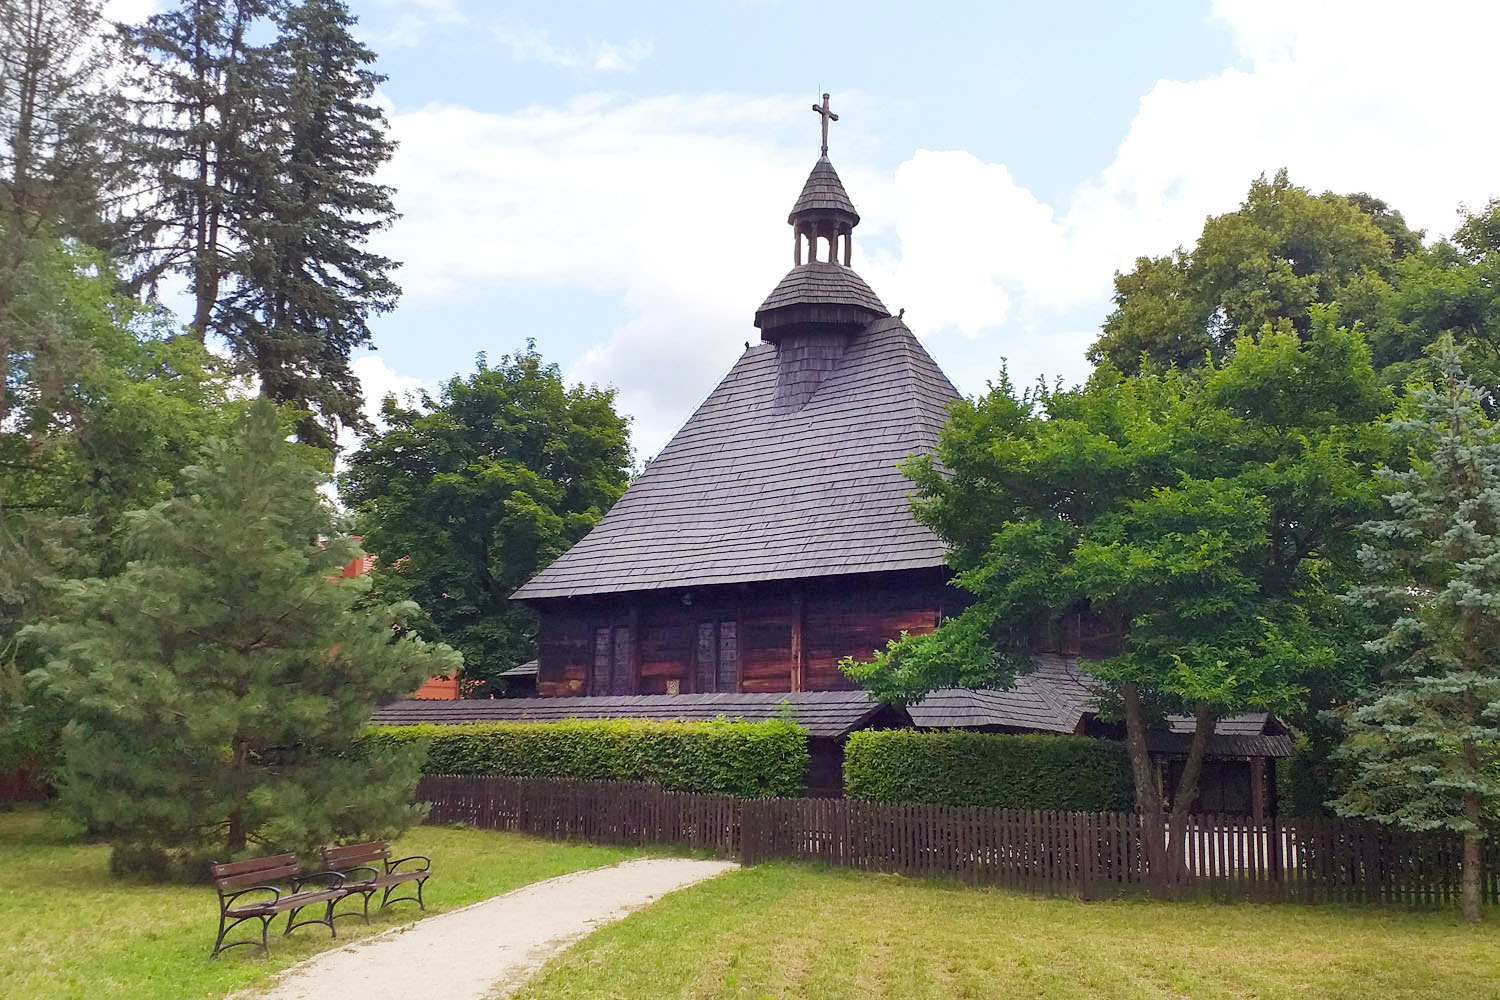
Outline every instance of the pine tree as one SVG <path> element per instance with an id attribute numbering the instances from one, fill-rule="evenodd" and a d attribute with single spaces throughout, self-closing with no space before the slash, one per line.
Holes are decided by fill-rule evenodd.
<path id="1" fill-rule="evenodd" d="M 1354 766 L 1349 788 L 1333 804 L 1341 814 L 1365 817 L 1415 830 L 1449 830 L 1463 835 L 1462 910 L 1469 921 L 1480 919 L 1483 838 L 1500 798 L 1500 426 L 1483 416 L 1480 393 L 1464 378 L 1450 341 L 1441 359 L 1442 381 L 1412 394 L 1412 417 L 1394 422 L 1430 456 L 1407 473 L 1389 473 L 1391 518 L 1364 526 L 1371 540 L 1359 553 L 1372 582 L 1354 591 L 1354 597 L 1386 630 L 1365 646 L 1387 666 L 1386 679 L 1349 710 L 1342 757 Z"/>
<path id="2" fill-rule="evenodd" d="M 312 415 L 298 423 L 299 440 L 332 450 L 339 424 L 366 430 L 360 385 L 349 366 L 350 351 L 370 341 L 367 316 L 392 309 L 401 290 L 387 275 L 397 264 L 364 248 L 369 236 L 394 220 L 390 189 L 369 179 L 395 151 L 382 110 L 371 101 L 376 88 L 385 78 L 369 69 L 376 56 L 351 35 L 354 19 L 340 0 L 307 0 L 279 14 L 280 33 L 273 50 L 284 142 L 273 171 L 259 187 L 234 292 L 226 302 L 224 332 L 239 352 L 252 360 L 264 392 L 276 400 L 293 402 Z"/>
<path id="3" fill-rule="evenodd" d="M 394 834 L 412 819 L 416 760 L 369 751 L 358 739 L 376 703 L 408 694 L 427 676 L 454 672 L 460 657 L 446 646 L 425 644 L 403 628 L 414 607 L 370 602 L 367 578 L 342 579 L 339 569 L 360 554 L 317 489 L 327 480 L 302 446 L 288 444 L 275 404 L 263 398 L 246 407 L 231 435 L 206 447 L 201 464 L 186 469 L 176 498 L 130 515 L 127 542 L 137 558 L 118 576 L 68 584 L 59 616 L 24 633 L 46 652 L 46 663 L 29 678 L 70 705 L 72 719 L 65 731 L 61 800 L 79 819 L 114 842 L 116 867 L 202 877 L 205 858 L 306 848 L 341 837 Z"/>

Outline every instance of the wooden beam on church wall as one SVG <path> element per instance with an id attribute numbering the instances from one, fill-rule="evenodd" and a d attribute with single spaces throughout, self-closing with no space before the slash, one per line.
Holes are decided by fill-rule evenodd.
<path id="1" fill-rule="evenodd" d="M 641 677 L 642 619 L 640 599 L 636 597 L 630 602 L 628 622 L 629 645 L 628 656 L 628 693 L 633 695 L 640 693 Z"/>
<path id="2" fill-rule="evenodd" d="M 805 667 L 804 634 L 806 614 L 806 602 L 800 587 L 796 593 L 791 618 L 791 665 L 790 688 L 793 692 L 805 690 Z"/>

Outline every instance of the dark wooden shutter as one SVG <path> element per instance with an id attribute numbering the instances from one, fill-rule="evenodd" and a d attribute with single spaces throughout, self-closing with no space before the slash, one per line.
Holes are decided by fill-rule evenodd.
<path id="1" fill-rule="evenodd" d="M 613 657 L 609 693 L 613 695 L 625 695 L 629 693 L 629 687 L 631 632 L 628 627 L 619 627 L 614 630 Z"/>
<path id="2" fill-rule="evenodd" d="M 606 627 L 595 629 L 594 660 L 590 688 L 591 695 L 603 695 L 609 693 L 609 676 L 612 653 L 611 630 Z"/>
<path id="3" fill-rule="evenodd" d="M 696 654 L 697 664 L 697 691 L 702 693 L 715 692 L 716 663 L 717 649 L 715 622 L 702 622 L 698 626 Z"/>
<path id="4" fill-rule="evenodd" d="M 738 650 L 736 621 L 725 621 L 718 624 L 718 692 L 738 692 Z"/>

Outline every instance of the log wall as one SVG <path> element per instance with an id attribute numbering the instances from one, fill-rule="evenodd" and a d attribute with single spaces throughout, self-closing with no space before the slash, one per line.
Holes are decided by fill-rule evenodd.
<path id="1" fill-rule="evenodd" d="M 918 635 L 933 630 L 943 614 L 952 612 L 955 595 L 943 570 L 922 570 L 819 579 L 595 596 L 537 602 L 540 617 L 538 695 L 551 696 L 617 693 L 621 677 L 627 693 L 652 694 L 716 691 L 769 692 L 846 689 L 851 686 L 836 668 L 843 656 L 866 657 L 903 631 Z"/>

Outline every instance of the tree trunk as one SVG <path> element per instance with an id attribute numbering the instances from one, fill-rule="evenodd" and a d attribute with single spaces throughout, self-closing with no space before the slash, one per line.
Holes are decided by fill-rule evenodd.
<path id="1" fill-rule="evenodd" d="M 226 847 L 227 854 L 232 857 L 244 850 L 247 843 L 247 834 L 242 804 L 246 783 L 244 779 L 248 768 L 248 743 L 243 738 L 235 737 L 232 746 L 231 779 L 230 786 L 235 797 L 229 814 Z"/>
<path id="2" fill-rule="evenodd" d="M 1143 845 L 1146 857 L 1148 885 L 1160 885 L 1166 882 L 1169 872 L 1165 839 L 1165 824 L 1162 803 L 1147 745 L 1143 716 L 1138 689 L 1133 685 L 1126 684 L 1121 687 L 1127 733 L 1127 748 L 1135 787 L 1137 810 L 1141 816 Z"/>
<path id="3" fill-rule="evenodd" d="M 1466 922 L 1475 923 L 1481 920 L 1482 854 L 1482 804 L 1479 792 L 1465 791 L 1463 795 L 1463 806 L 1467 829 L 1464 835 L 1461 892 L 1462 911 Z M 1480 771 L 1478 748 L 1474 740 L 1463 740 L 1461 748 L 1464 761 L 1471 775 L 1478 775 Z"/>
<path id="4" fill-rule="evenodd" d="M 1195 802 L 1207 745 L 1216 725 L 1217 716 L 1207 705 L 1199 705 L 1195 713 L 1195 728 L 1187 759 L 1177 786 L 1173 793 L 1170 827 L 1170 838 L 1172 865 L 1171 874 L 1174 883 L 1184 882 L 1191 873 L 1187 870 L 1187 854 L 1183 848 L 1188 818 Z"/>

